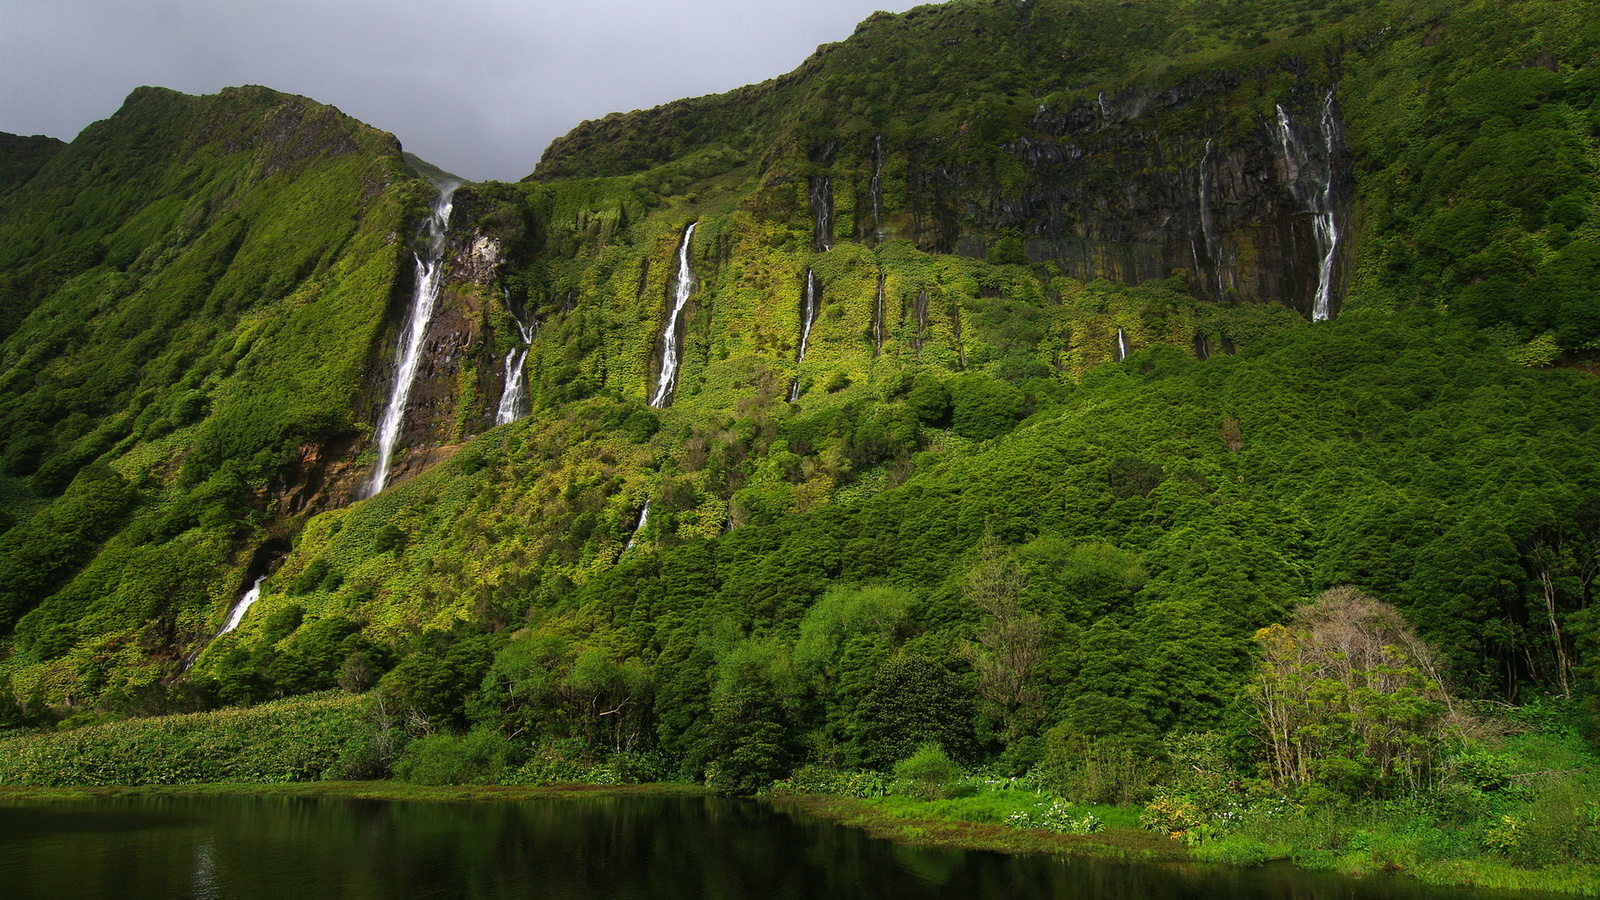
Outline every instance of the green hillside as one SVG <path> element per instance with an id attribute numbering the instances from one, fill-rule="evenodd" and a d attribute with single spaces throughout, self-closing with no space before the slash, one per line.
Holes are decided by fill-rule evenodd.
<path id="1" fill-rule="evenodd" d="M 0 336 L 0 719 L 33 743 L 132 716 L 210 710 L 334 690 L 364 695 L 373 747 L 325 768 L 430 779 L 688 778 L 740 793 L 823 772 L 890 771 L 931 741 L 967 770 L 1019 777 L 1078 801 L 1148 803 L 1153 825 L 1248 856 L 1275 834 L 1269 804 L 1294 802 L 1300 847 L 1406 855 L 1397 868 L 1470 856 L 1597 877 L 1600 624 L 1591 601 L 1600 561 L 1600 206 L 1600 21 L 1580 5 L 1535 1 L 959 0 L 868 20 L 786 76 L 728 93 L 590 121 L 553 143 L 525 181 L 460 186 L 441 262 L 446 272 L 386 490 L 363 499 L 415 282 L 412 260 L 440 171 L 404 159 L 397 141 L 310 101 L 247 87 L 200 99 L 149 88 L 65 147 L 0 141 Z M 1398 827 L 1358 847 L 1330 820 L 1355 808 Z M 217 634 L 245 588 L 265 578 L 238 630 Z M 42 779 L 26 761 L 0 770 L 0 783 Z M 522 392 L 505 398 L 511 360 L 524 360 Z M 39 742 L 18 759 L 58 760 Z"/>

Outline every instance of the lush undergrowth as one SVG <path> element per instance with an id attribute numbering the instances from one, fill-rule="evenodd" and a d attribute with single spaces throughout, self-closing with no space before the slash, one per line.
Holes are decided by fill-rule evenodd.
<path id="1" fill-rule="evenodd" d="M 251 784 L 369 777 L 388 771 L 388 755 L 397 752 L 404 739 L 369 714 L 367 703 L 357 696 L 310 696 L 282 700 L 252 708 L 124 721 L 63 732 L 26 734 L 0 738 L 0 786 L 174 785 L 231 782 Z"/>

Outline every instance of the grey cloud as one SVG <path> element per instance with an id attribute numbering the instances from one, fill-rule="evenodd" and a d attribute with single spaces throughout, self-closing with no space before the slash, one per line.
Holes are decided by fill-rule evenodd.
<path id="1" fill-rule="evenodd" d="M 253 83 L 308 96 L 398 135 L 409 151 L 469 178 L 514 180 L 529 173 L 548 142 L 580 121 L 772 78 L 796 66 L 821 43 L 845 38 L 860 20 L 886 5 L 880 0 L 677 0 L 592 0 L 588 3 L 486 0 L 451 5 L 410 0 L 8 0 L 0 13 L 0 131 L 71 138 L 88 123 L 110 115 L 133 87 L 149 84 L 208 94 L 230 85 Z M 898 12 L 916 4 L 900 2 L 887 7 Z"/>

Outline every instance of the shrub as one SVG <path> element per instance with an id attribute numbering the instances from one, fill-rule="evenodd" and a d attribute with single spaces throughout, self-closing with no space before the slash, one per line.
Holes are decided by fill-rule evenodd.
<path id="1" fill-rule="evenodd" d="M 496 784 L 506 769 L 512 753 L 511 743 L 497 731 L 479 728 L 463 736 L 449 733 L 439 733 L 420 738 L 409 744 L 395 767 L 395 774 L 401 780 L 416 784 L 437 785 Z"/>
<path id="2" fill-rule="evenodd" d="M 927 743 L 918 748 L 916 752 L 894 766 L 894 776 L 909 794 L 926 799 L 939 799 L 949 796 L 952 784 L 961 774 L 959 768 L 938 743 Z"/>

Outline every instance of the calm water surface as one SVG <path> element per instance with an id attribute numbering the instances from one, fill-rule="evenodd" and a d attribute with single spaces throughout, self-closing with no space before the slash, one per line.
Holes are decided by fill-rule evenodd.
<path id="1" fill-rule="evenodd" d="M 900 847 L 827 822 L 797 817 L 754 803 L 708 798 L 595 798 L 486 803 L 395 802 L 303 797 L 138 797 L 37 803 L 0 802 L 0 896 L 8 900 L 186 898 L 610 898 L 768 900 L 811 898 L 892 898 L 1164 900 L 1378 900 L 1481 900 L 1492 895 L 1431 889 L 1400 879 L 1354 881 L 1282 867 L 1238 870 L 1217 867 L 1125 865 L 1046 857 Z"/>

